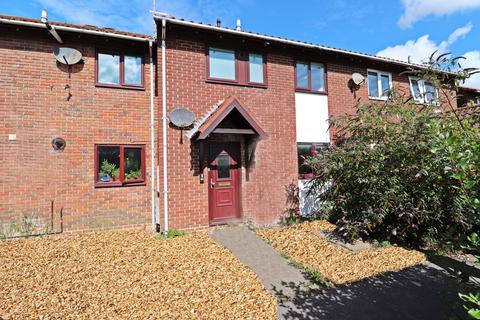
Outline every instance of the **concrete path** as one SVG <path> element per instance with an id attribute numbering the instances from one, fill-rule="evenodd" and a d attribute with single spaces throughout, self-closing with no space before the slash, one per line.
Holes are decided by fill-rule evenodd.
<path id="1" fill-rule="evenodd" d="M 211 235 L 214 240 L 228 249 L 243 263 L 256 273 L 266 288 L 280 299 L 293 299 L 295 294 L 308 290 L 309 281 L 300 270 L 294 267 L 285 259 L 272 247 L 244 226 L 217 228 L 213 230 Z"/>
<path id="2" fill-rule="evenodd" d="M 396 320 L 463 319 L 467 317 L 458 296 L 458 292 L 474 292 L 479 290 L 480 273 L 478 269 L 460 264 L 455 260 L 445 257 L 438 257 L 427 264 L 404 269 L 398 272 L 391 272 L 343 286 L 325 289 L 308 287 L 309 281 L 301 271 L 291 265 L 278 252 L 247 228 L 242 226 L 212 230 L 212 237 L 219 243 L 227 248 L 258 275 L 264 286 L 278 297 L 278 319 L 378 320 L 389 319 Z M 454 274 L 460 267 L 474 277 L 474 281 L 464 285 L 459 284 Z"/>

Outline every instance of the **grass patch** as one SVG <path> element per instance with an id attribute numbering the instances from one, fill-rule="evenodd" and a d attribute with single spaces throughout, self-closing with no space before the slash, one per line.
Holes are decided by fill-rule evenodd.
<path id="1" fill-rule="evenodd" d="M 291 265 L 298 269 L 302 270 L 308 277 L 310 282 L 313 284 L 327 288 L 332 287 L 332 284 L 326 280 L 324 276 L 317 270 L 313 268 L 305 267 L 302 264 L 295 260 L 287 254 L 283 252 L 279 252 L 284 259 L 288 260 Z"/>
<path id="2" fill-rule="evenodd" d="M 176 229 L 172 229 L 167 231 L 166 236 L 165 234 L 161 234 L 157 235 L 157 238 L 160 239 L 170 239 L 184 236 L 188 234 L 187 232 L 180 230 Z"/>

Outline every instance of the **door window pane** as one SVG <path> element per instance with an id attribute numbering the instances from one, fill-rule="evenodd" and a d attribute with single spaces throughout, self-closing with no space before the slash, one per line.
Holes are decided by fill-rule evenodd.
<path id="1" fill-rule="evenodd" d="M 249 81 L 251 82 L 260 83 L 264 83 L 264 79 L 263 60 L 263 56 L 259 54 L 249 54 Z"/>
<path id="2" fill-rule="evenodd" d="M 209 77 L 214 78 L 232 80 L 236 80 L 235 65 L 235 52 L 233 51 L 210 48 L 209 51 Z"/>
<path id="3" fill-rule="evenodd" d="M 368 72 L 368 86 L 369 96 L 372 97 L 379 97 L 378 78 L 378 74 L 374 72 Z"/>
<path id="4" fill-rule="evenodd" d="M 229 155 L 223 154 L 222 154 L 217 157 L 217 162 L 218 178 L 229 178 L 230 176 L 230 159 Z"/>
<path id="5" fill-rule="evenodd" d="M 99 53 L 98 56 L 98 82 L 108 84 L 120 84 L 120 56 L 116 55 L 112 55 Z"/>
<path id="6" fill-rule="evenodd" d="M 312 90 L 317 91 L 325 91 L 325 71 L 324 66 L 320 64 L 316 64 L 312 63 L 311 66 L 311 72 Z"/>
<path id="7" fill-rule="evenodd" d="M 125 84 L 136 85 L 141 85 L 142 83 L 142 61 L 141 57 L 137 56 L 125 56 L 124 59 L 124 70 Z"/>
<path id="8" fill-rule="evenodd" d="M 308 73 L 309 66 L 305 63 L 301 63 L 299 61 L 296 65 L 296 84 L 297 88 L 302 88 L 307 89 L 309 88 Z"/>
<path id="9" fill-rule="evenodd" d="M 98 181 L 103 182 L 110 182 L 118 180 L 120 173 L 120 147 L 100 146 L 98 148 Z"/>
<path id="10" fill-rule="evenodd" d="M 381 77 L 382 96 L 383 97 L 388 97 L 390 89 L 390 78 L 388 75 L 382 74 Z"/>
<path id="11" fill-rule="evenodd" d="M 125 180 L 134 180 L 142 178 L 142 171 L 141 154 L 142 148 L 124 148 L 124 168 Z"/>

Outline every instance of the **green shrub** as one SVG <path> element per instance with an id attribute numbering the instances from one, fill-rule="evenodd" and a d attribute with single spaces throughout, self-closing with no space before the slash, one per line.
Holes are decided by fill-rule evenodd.
<path id="1" fill-rule="evenodd" d="M 463 121 L 463 129 L 453 114 L 443 114 L 440 118 L 435 112 L 435 106 L 419 106 L 409 103 L 392 103 L 382 104 L 367 104 L 359 106 L 356 114 L 343 116 L 332 120 L 332 124 L 343 136 L 329 152 L 320 153 L 306 161 L 315 171 L 315 177 L 309 185 L 310 191 L 321 205 L 323 211 L 340 226 L 340 230 L 349 238 L 370 237 L 417 246 L 442 241 L 452 241 L 460 235 L 464 236 L 479 226 L 480 132 L 474 125 L 473 121 Z"/>
<path id="2" fill-rule="evenodd" d="M 338 138 L 330 151 L 321 153 L 306 160 L 316 175 L 309 185 L 310 192 L 316 199 L 321 209 L 319 216 L 328 217 L 339 226 L 338 230 L 348 238 L 368 237 L 384 241 L 389 241 L 417 247 L 427 245 L 457 245 L 480 226 L 480 131 L 478 118 L 473 116 L 463 118 L 454 110 L 452 100 L 458 84 L 470 74 L 472 70 L 460 71 L 456 76 L 438 72 L 441 62 L 448 61 L 448 66 L 457 63 L 457 58 L 449 61 L 443 56 L 436 60 L 431 60 L 426 71 L 417 71 L 416 75 L 433 82 L 439 90 L 443 108 L 447 107 L 450 112 L 441 111 L 437 104 L 417 105 L 394 90 L 388 102 L 370 103 L 359 105 L 355 114 L 341 116 L 330 120 Z"/>

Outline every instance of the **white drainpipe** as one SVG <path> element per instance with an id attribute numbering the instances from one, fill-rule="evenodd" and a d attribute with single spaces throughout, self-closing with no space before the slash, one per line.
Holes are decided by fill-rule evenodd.
<path id="1" fill-rule="evenodd" d="M 157 220 L 156 222 L 155 207 L 155 177 L 156 179 L 155 170 L 155 141 L 154 112 L 154 84 L 153 65 L 154 67 L 153 58 L 153 41 L 149 40 L 149 45 L 150 71 L 150 131 L 151 149 L 150 151 L 151 155 L 150 159 L 151 163 L 151 203 L 152 225 L 152 231 L 155 233 Z"/>
<path id="2" fill-rule="evenodd" d="M 168 224 L 169 220 L 168 209 L 168 172 L 167 167 L 168 163 L 167 158 L 167 105 L 166 98 L 167 100 L 166 87 L 166 23 L 166 19 L 162 19 L 161 43 L 162 65 L 162 120 L 163 134 L 162 138 L 163 142 L 163 184 L 164 218 L 164 230 L 165 236 L 169 229 Z"/>

